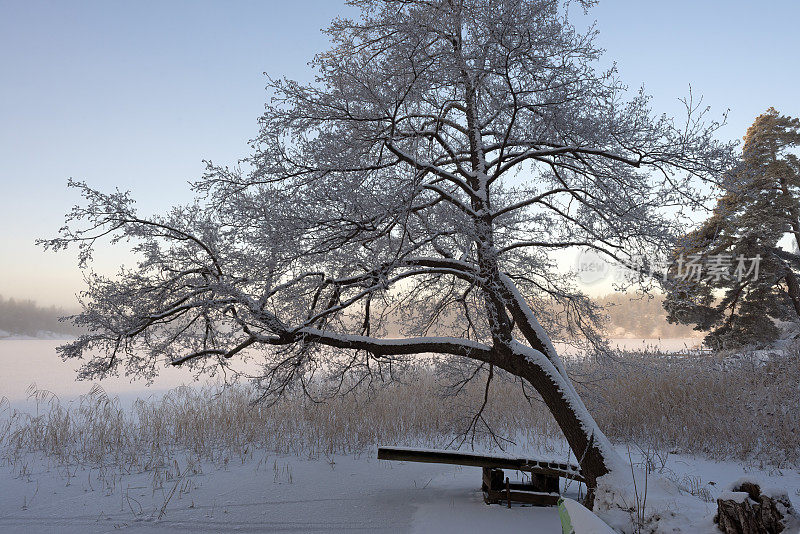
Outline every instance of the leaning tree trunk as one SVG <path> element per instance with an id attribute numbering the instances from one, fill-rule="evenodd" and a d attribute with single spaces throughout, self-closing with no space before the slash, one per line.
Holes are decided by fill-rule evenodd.
<path id="1" fill-rule="evenodd" d="M 543 367 L 515 353 L 501 355 L 498 366 L 530 383 L 540 395 L 562 431 L 580 466 L 587 485 L 587 502 L 591 507 L 598 478 L 610 472 L 619 459 L 605 435 L 601 432 L 570 384 L 568 378 L 556 373 L 546 371 Z"/>
<path id="2" fill-rule="evenodd" d="M 619 464 L 619 458 L 607 438 L 600 430 L 575 390 L 552 343 L 513 281 L 501 271 L 493 254 L 484 252 L 480 257 L 484 262 L 481 274 L 491 281 L 487 288 L 487 310 L 493 331 L 509 328 L 495 339 L 497 366 L 527 381 L 540 395 L 562 431 L 580 466 L 587 485 L 587 505 L 592 506 L 598 478 L 610 472 L 614 466 Z M 508 325 L 515 325 L 522 333 L 528 345 L 522 345 L 513 340 L 513 327 Z M 491 235 L 491 227 L 488 223 L 484 228 L 478 227 L 487 235 Z M 504 340 L 511 340 L 505 349 Z M 511 318 L 506 317 L 506 311 L 510 312 Z"/>
<path id="3" fill-rule="evenodd" d="M 591 505 L 598 478 L 610 472 L 621 460 L 588 411 L 574 388 L 554 347 L 547 334 L 539 324 L 532 311 L 514 283 L 507 275 L 498 272 L 495 285 L 499 288 L 517 327 L 522 333 L 531 348 L 541 354 L 541 359 L 525 357 L 512 353 L 508 358 L 508 371 L 528 381 L 540 395 L 562 431 L 581 468 L 588 490 L 587 500 Z"/>

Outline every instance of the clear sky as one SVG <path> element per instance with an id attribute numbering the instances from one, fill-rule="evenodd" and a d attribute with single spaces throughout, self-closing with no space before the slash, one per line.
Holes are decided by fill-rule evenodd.
<path id="1" fill-rule="evenodd" d="M 189 199 L 187 182 L 201 175 L 204 159 L 231 164 L 248 153 L 247 140 L 255 136 L 265 97 L 263 72 L 304 80 L 312 76 L 306 62 L 327 43 L 319 29 L 347 9 L 340 0 L 248 1 L 188 1 L 72 2 L 25 0 L 0 0 L 0 296 L 35 299 L 44 304 L 72 305 L 82 280 L 73 255 L 45 253 L 33 245 L 34 238 L 54 235 L 75 198 L 64 186 L 70 176 L 102 189 L 130 189 L 145 214 Z M 746 1 L 678 0 L 655 2 L 605 0 L 579 21 L 596 20 L 607 61 L 617 61 L 622 79 L 632 86 L 646 85 L 655 110 L 678 114 L 681 109 L 677 99 L 688 94 L 689 84 L 718 115 L 730 107 L 729 124 L 720 134 L 725 139 L 740 138 L 755 117 L 772 105 L 788 115 L 800 116 L 800 34 L 796 26 L 800 16 L 800 3 L 795 0 Z M 101 268 L 107 268 L 120 258 L 115 254 L 98 254 Z"/>

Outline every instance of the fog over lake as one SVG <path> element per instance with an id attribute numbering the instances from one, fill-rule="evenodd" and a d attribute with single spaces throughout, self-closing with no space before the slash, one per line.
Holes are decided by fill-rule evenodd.
<path id="1" fill-rule="evenodd" d="M 133 380 L 125 376 L 113 377 L 94 382 L 76 380 L 76 371 L 80 362 L 64 362 L 56 352 L 56 347 L 66 342 L 63 340 L 0 340 L 0 361 L 3 371 L 0 375 L 0 397 L 4 396 L 11 401 L 20 401 L 28 398 L 28 389 L 34 383 L 38 389 L 50 391 L 64 400 L 69 400 L 89 392 L 94 383 L 99 384 L 107 394 L 128 400 L 155 395 L 181 385 L 195 385 L 207 383 L 218 383 L 220 379 L 203 377 L 196 381 L 193 373 L 187 368 L 164 367 L 151 386 L 141 379 Z M 700 340 L 689 338 L 659 339 L 626 339 L 610 339 L 612 347 L 628 350 L 642 350 L 656 347 L 665 351 L 676 351 L 696 347 Z M 565 353 L 570 352 L 559 347 Z"/>

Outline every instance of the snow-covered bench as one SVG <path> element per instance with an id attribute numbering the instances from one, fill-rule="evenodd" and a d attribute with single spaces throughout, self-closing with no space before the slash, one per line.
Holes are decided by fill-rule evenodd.
<path id="1" fill-rule="evenodd" d="M 548 460 L 525 458 L 506 455 L 490 455 L 479 453 L 431 449 L 420 449 L 401 447 L 378 447 L 378 459 L 387 460 L 450 464 L 481 467 L 483 472 L 481 489 L 484 493 L 484 498 L 487 503 L 512 502 L 522 502 L 540 506 L 556 506 L 559 496 L 559 478 L 566 478 L 580 482 L 584 480 L 577 465 Z M 530 483 L 511 483 L 504 475 L 503 468 L 530 473 L 531 479 Z"/>

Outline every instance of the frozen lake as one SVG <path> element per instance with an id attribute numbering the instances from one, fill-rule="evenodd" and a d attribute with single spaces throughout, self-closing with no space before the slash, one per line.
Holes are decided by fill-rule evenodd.
<path id="1" fill-rule="evenodd" d="M 33 383 L 38 389 L 50 391 L 65 400 L 87 393 L 92 388 L 93 382 L 76 381 L 76 370 L 79 366 L 79 362 L 63 362 L 56 351 L 56 347 L 66 342 L 62 340 L 0 340 L 0 361 L 3 371 L 0 375 L 0 397 L 4 396 L 13 401 L 27 398 L 27 390 Z M 184 384 L 194 383 L 194 376 L 186 369 L 165 367 L 152 385 L 148 386 L 142 381 L 131 381 L 128 377 L 122 376 L 95 382 L 103 387 L 106 393 L 124 398 L 146 397 Z"/>
<path id="2" fill-rule="evenodd" d="M 65 342 L 57 340 L 0 340 L 0 365 L 2 369 L 0 376 L 0 397 L 4 396 L 13 401 L 27 398 L 27 389 L 34 383 L 38 389 L 48 390 L 65 400 L 87 393 L 92 388 L 92 383 L 75 380 L 76 370 L 79 366 L 77 362 L 63 362 L 54 349 Z M 122 376 L 97 382 L 108 394 L 120 396 L 123 400 L 156 394 L 183 384 L 196 384 L 193 374 L 187 369 L 171 367 L 164 367 L 159 376 L 150 387 L 142 381 L 131 381 L 128 377 Z M 678 351 L 698 345 L 698 339 L 617 339 L 611 341 L 612 346 L 628 350 L 642 350 L 654 347 L 667 351 Z"/>

